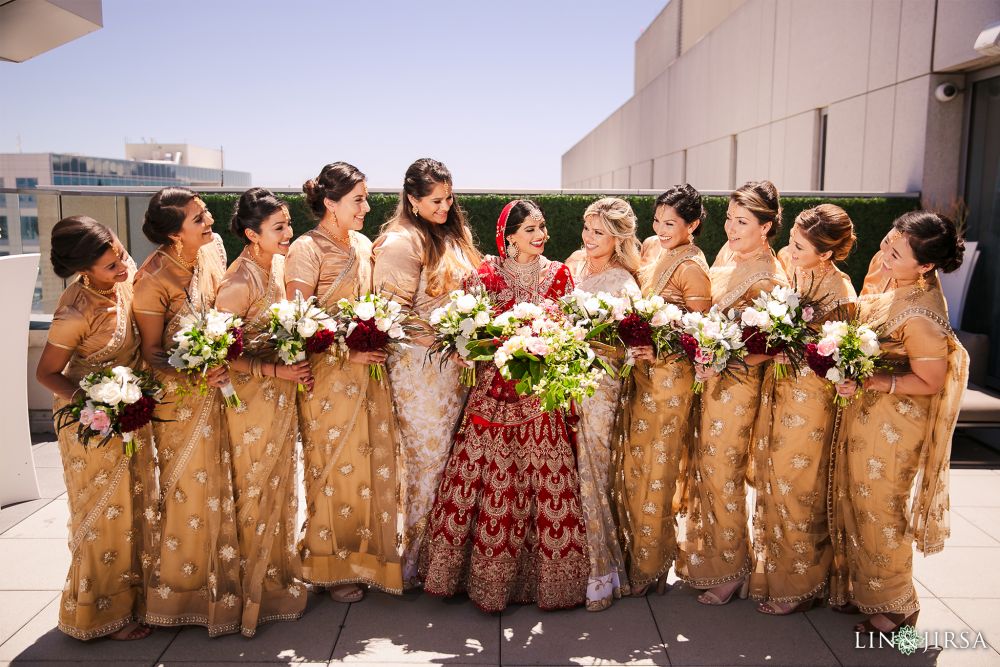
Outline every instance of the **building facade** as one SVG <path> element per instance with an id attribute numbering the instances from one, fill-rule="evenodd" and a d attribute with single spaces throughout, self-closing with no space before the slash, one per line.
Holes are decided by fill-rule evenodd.
<path id="1" fill-rule="evenodd" d="M 967 215 L 967 238 L 978 243 L 984 260 L 975 265 L 972 295 L 966 302 L 961 328 L 990 335 L 990 382 L 1000 384 L 1000 243 L 1000 56 L 974 44 L 1000 21 L 1000 0 L 670 0 L 636 42 L 634 95 L 562 156 L 562 187 L 605 190 L 662 189 L 685 181 L 702 190 L 728 190 L 750 180 L 771 179 L 781 191 L 919 192 L 925 206 Z"/>

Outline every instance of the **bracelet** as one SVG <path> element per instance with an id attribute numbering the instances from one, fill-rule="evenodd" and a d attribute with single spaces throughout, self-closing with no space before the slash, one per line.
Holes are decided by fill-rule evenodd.
<path id="1" fill-rule="evenodd" d="M 893 394 L 895 393 L 897 378 L 896 374 L 890 374 L 890 385 L 888 393 Z"/>
<path id="2" fill-rule="evenodd" d="M 262 377 L 261 370 L 261 364 L 260 360 L 255 358 L 251 358 L 250 363 L 250 373 L 254 378 L 258 378 Z"/>

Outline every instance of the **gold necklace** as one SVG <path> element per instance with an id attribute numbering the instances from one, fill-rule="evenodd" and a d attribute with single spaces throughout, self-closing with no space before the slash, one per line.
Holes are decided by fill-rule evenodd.
<path id="1" fill-rule="evenodd" d="M 809 271 L 812 275 L 812 286 L 821 284 L 826 277 L 833 269 L 833 264 L 832 263 L 824 263 L 825 267 L 822 271 L 818 271 L 811 269 Z M 806 274 L 806 270 L 799 267 L 795 267 L 796 273 L 796 281 L 799 286 L 804 285 L 804 279 Z"/>
<path id="2" fill-rule="evenodd" d="M 172 253 L 161 249 L 163 253 L 182 267 L 187 270 L 193 272 L 197 264 L 197 258 L 194 262 L 190 262 L 183 257 L 180 252 Z"/>
<path id="3" fill-rule="evenodd" d="M 601 268 L 595 270 L 594 266 L 589 256 L 588 256 L 585 262 L 585 272 L 588 277 L 596 275 L 605 271 L 610 267 L 611 263 L 611 258 L 609 257 Z"/>
<path id="4" fill-rule="evenodd" d="M 97 288 L 92 286 L 89 281 L 83 281 L 83 287 L 99 295 L 107 297 L 116 292 L 117 290 L 118 283 L 113 283 L 110 288 L 102 289 Z"/>
<path id="5" fill-rule="evenodd" d="M 348 248 L 350 247 L 350 237 L 349 232 L 342 238 L 339 237 L 330 230 L 326 229 L 322 223 L 317 225 L 315 229 L 324 237 L 338 245 Z"/>
<path id="6" fill-rule="evenodd" d="M 260 268 L 265 274 L 270 274 L 270 269 L 264 265 L 253 256 L 253 252 L 250 250 L 243 252 L 243 256 L 248 259 L 254 264 Z"/>

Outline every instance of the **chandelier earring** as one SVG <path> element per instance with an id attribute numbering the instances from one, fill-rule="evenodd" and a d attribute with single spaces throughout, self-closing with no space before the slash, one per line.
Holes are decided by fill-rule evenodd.
<path id="1" fill-rule="evenodd" d="M 926 279 L 925 274 L 921 273 L 918 277 L 916 284 L 917 288 L 922 291 L 926 291 L 928 286 L 927 280 Z"/>
<path id="2" fill-rule="evenodd" d="M 175 253 L 177 257 L 183 260 L 183 242 L 179 239 L 175 239 L 173 244 Z"/>
<path id="3" fill-rule="evenodd" d="M 84 287 L 90 288 L 91 284 L 89 275 L 85 273 L 83 273 L 82 275 L 81 273 L 82 279 L 82 283 Z"/>
<path id="4" fill-rule="evenodd" d="M 508 257 L 512 259 L 516 259 L 519 253 L 518 245 L 511 241 L 507 241 L 507 253 Z"/>
<path id="5" fill-rule="evenodd" d="M 253 246 L 253 252 L 255 256 L 259 259 L 261 258 L 261 248 L 259 242 L 254 241 Z"/>
<path id="6" fill-rule="evenodd" d="M 414 204 L 411 209 L 414 218 L 420 218 L 418 208 L 416 204 Z"/>

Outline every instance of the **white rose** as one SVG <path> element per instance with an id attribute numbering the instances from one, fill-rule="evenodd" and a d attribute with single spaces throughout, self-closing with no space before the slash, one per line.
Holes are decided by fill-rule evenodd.
<path id="1" fill-rule="evenodd" d="M 111 405 L 115 405 L 122 401 L 122 393 L 121 388 L 114 380 L 108 379 L 96 385 L 89 390 L 88 394 L 92 400 L 104 403 Z"/>
<path id="2" fill-rule="evenodd" d="M 354 310 L 356 317 L 361 320 L 369 320 L 375 316 L 375 305 L 369 302 L 362 302 L 357 304 Z"/>
<path id="3" fill-rule="evenodd" d="M 298 322 L 296 329 L 299 335 L 303 338 L 308 338 L 314 335 L 319 330 L 319 324 L 314 320 L 308 318 Z"/>
<path id="4" fill-rule="evenodd" d="M 225 334 L 229 327 L 230 319 L 228 315 L 213 310 L 207 315 L 205 329 L 207 335 L 212 338 L 218 338 Z"/>
<path id="5" fill-rule="evenodd" d="M 466 318 L 461 321 L 459 326 L 459 330 L 462 336 L 469 337 L 476 327 L 477 323 L 475 319 L 470 318 Z"/>
<path id="6" fill-rule="evenodd" d="M 392 320 L 386 316 L 381 318 L 376 318 L 375 322 L 377 330 L 384 332 L 388 331 L 392 325 Z"/>
<path id="7" fill-rule="evenodd" d="M 139 386 L 133 383 L 128 383 L 122 388 L 121 397 L 122 402 L 129 404 L 133 404 L 142 398 L 142 392 Z"/>
<path id="8" fill-rule="evenodd" d="M 789 306 L 783 303 L 777 302 L 770 302 L 767 307 L 769 313 L 776 318 L 780 318 L 786 315 L 789 310 Z"/>
<path id="9" fill-rule="evenodd" d="M 391 339 L 401 339 L 406 335 L 401 325 L 396 323 L 389 328 L 388 333 Z"/>
<path id="10" fill-rule="evenodd" d="M 459 311 L 463 313 L 471 313 L 478 303 L 474 295 L 470 294 L 462 294 L 456 301 L 456 305 Z"/>
<path id="11" fill-rule="evenodd" d="M 840 371 L 835 367 L 829 369 L 825 375 L 826 379 L 836 384 L 841 382 L 843 378 Z"/>
<path id="12" fill-rule="evenodd" d="M 475 315 L 474 320 L 475 324 L 480 327 L 487 325 L 490 321 L 490 314 L 486 311 L 480 311 Z"/>
<path id="13" fill-rule="evenodd" d="M 584 300 L 583 309 L 589 314 L 593 314 L 601 309 L 601 302 L 595 297 L 590 297 Z"/>
<path id="14" fill-rule="evenodd" d="M 440 307 L 433 310 L 429 318 L 429 322 L 432 326 L 436 326 L 440 323 L 446 312 L 446 310 L 444 307 Z"/>

